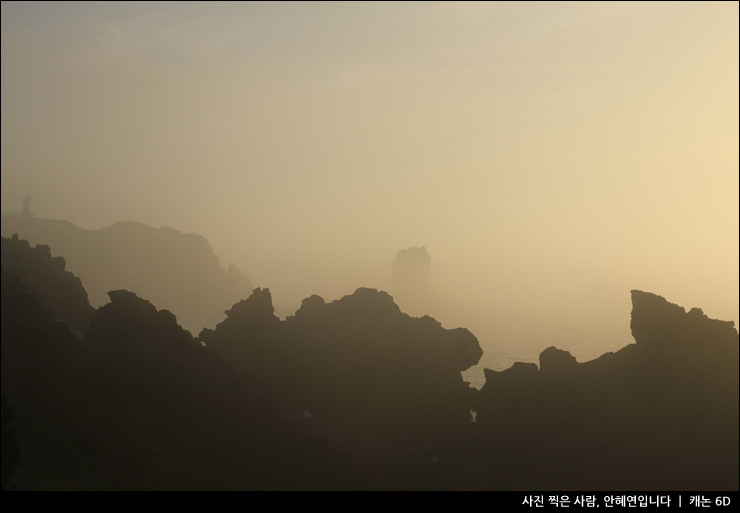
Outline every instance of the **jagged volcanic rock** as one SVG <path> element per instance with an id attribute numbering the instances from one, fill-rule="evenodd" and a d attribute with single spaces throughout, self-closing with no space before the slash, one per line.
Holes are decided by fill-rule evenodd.
<path id="1" fill-rule="evenodd" d="M 659 296 L 633 290 L 632 330 L 636 342 L 615 353 L 608 353 L 591 362 L 577 363 L 569 353 L 550 347 L 542 353 L 540 371 L 521 363 L 503 372 L 486 371 L 486 383 L 481 391 L 478 424 L 492 456 L 502 464 L 494 473 L 502 486 L 533 486 L 540 489 L 738 489 L 738 335 L 733 323 L 709 319 L 697 308 L 688 312 Z"/>
<path id="2" fill-rule="evenodd" d="M 28 241 L 20 240 L 16 233 L 12 238 L 2 238 L 2 267 L 5 272 L 18 276 L 28 290 L 39 297 L 41 307 L 52 311 L 69 325 L 71 329 L 78 331 L 82 334 L 86 333 L 95 310 L 89 303 L 87 293 L 78 277 L 65 270 L 66 263 L 64 258 L 60 256 L 52 257 L 50 248 L 43 244 L 32 248 Z"/>
<path id="3" fill-rule="evenodd" d="M 163 483 L 155 479 L 151 468 L 162 462 L 138 428 L 138 418 L 132 406 L 121 391 L 120 377 L 92 355 L 63 322 L 56 320 L 54 313 L 41 309 L 37 295 L 26 292 L 17 276 L 2 272 L 2 392 L 16 416 L 15 431 L 20 457 L 15 479 L 18 490 L 129 489 L 155 487 Z"/>
<path id="4" fill-rule="evenodd" d="M 387 293 L 371 289 L 359 289 L 353 294 L 327 304 L 318 295 L 307 298 L 295 315 L 281 322 L 273 314 L 267 289 L 256 289 L 252 296 L 227 312 L 227 318 L 213 330 L 204 330 L 200 336 L 208 348 L 260 380 L 272 391 L 280 391 L 285 401 L 294 403 L 296 411 L 310 410 L 317 417 L 329 417 L 358 426 L 372 426 L 385 432 L 406 433 L 413 429 L 440 432 L 468 419 L 474 391 L 463 381 L 460 372 L 477 363 L 482 353 L 476 338 L 466 329 L 447 330 L 431 317 L 412 318 L 402 312 Z"/>
<path id="5" fill-rule="evenodd" d="M 552 346 L 543 351 L 539 356 L 540 364 L 539 370 L 544 374 L 550 374 L 555 375 L 567 373 L 575 368 L 578 362 L 575 357 L 570 354 L 570 352 L 558 349 Z"/>
<path id="6" fill-rule="evenodd" d="M 20 464 L 12 450 L 6 451 L 6 409 L 3 403 L 3 481 L 18 463 L 14 487 L 24 490 L 47 489 L 360 489 L 354 470 L 337 450 L 295 433 L 289 422 L 279 416 L 242 375 L 194 340 L 190 333 L 179 326 L 174 315 L 125 290 L 110 292 L 111 302 L 97 311 L 83 345 L 64 322 L 56 321 L 53 313 L 40 308 L 38 296 L 26 292 L 18 277 L 2 272 L 2 393 L 17 416 L 16 431 Z"/>

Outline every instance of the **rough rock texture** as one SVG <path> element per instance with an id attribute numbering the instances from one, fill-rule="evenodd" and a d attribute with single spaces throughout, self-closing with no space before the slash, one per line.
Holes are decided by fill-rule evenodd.
<path id="1" fill-rule="evenodd" d="M 631 330 L 637 344 L 648 352 L 657 365 L 668 365 L 695 377 L 699 373 L 711 382 L 720 379 L 729 379 L 736 375 L 738 362 L 738 333 L 734 326 L 734 322 L 709 319 L 700 308 L 692 308 L 688 313 L 680 306 L 670 303 L 660 296 L 635 290 L 632 293 L 633 306 L 631 324 Z"/>
<path id="2" fill-rule="evenodd" d="M 66 263 L 64 258 L 60 256 L 52 257 L 49 246 L 41 245 L 32 248 L 28 241 L 21 240 L 16 233 L 12 238 L 2 238 L 2 267 L 4 271 L 19 277 L 26 286 L 28 291 L 39 296 L 41 308 L 52 311 L 72 329 L 85 334 L 95 310 L 89 303 L 87 293 L 78 277 L 65 270 Z"/>
<path id="3" fill-rule="evenodd" d="M 109 292 L 111 303 L 100 308 L 92 323 L 86 342 L 96 354 L 122 376 L 124 392 L 142 413 L 141 424 L 161 452 L 182 471 L 172 471 L 171 478 L 180 480 L 177 487 L 223 489 L 320 489 L 351 486 L 352 472 L 332 450 L 316 447 L 295 435 L 291 426 L 250 386 L 250 381 L 196 341 L 189 333 L 177 324 L 175 316 L 166 310 L 158 310 L 149 302 L 125 290 Z M 254 300 L 256 308 L 246 310 L 259 316 L 259 300 Z"/>
<path id="4" fill-rule="evenodd" d="M 562 375 L 574 370 L 578 363 L 575 357 L 570 354 L 570 352 L 558 349 L 552 346 L 543 351 L 540 355 L 540 371 L 545 375 Z"/>
<path id="5" fill-rule="evenodd" d="M 446 330 L 431 317 L 414 318 L 402 313 L 389 294 L 365 288 L 330 304 L 318 296 L 307 298 L 293 317 L 281 322 L 274 314 L 270 292 L 260 288 L 228 310 L 226 319 L 213 330 L 203 330 L 199 341 L 177 323 L 175 315 L 124 289 L 109 292 L 110 302 L 95 313 L 83 344 L 53 312 L 42 309 L 40 297 L 26 291 L 18 276 L 2 272 L 3 489 L 477 489 L 738 490 L 738 334 L 731 323 L 708 319 L 698 308 L 687 311 L 652 294 L 633 290 L 632 328 L 636 343 L 581 364 L 569 353 L 550 346 L 540 355 L 540 366 L 520 362 L 501 372 L 486 370 L 486 385 L 478 394 L 463 381 L 459 372 L 478 362 L 482 352 L 474 336 L 465 329 Z M 13 251 L 23 252 L 31 281 L 64 272 L 63 260 L 51 258 L 48 248 L 33 249 L 16 239 Z M 477 430 L 469 420 L 470 407 L 477 411 Z"/>
<path id="6" fill-rule="evenodd" d="M 685 310 L 653 294 L 633 290 L 632 330 L 636 343 L 587 363 L 577 363 L 569 353 L 550 347 L 541 354 L 541 370 L 520 363 L 503 372 L 486 371 L 487 382 L 481 391 L 477 421 L 491 457 L 500 462 L 499 467 L 487 469 L 503 487 L 532 486 L 539 489 L 738 489 L 738 335 L 732 323 L 708 319 L 699 309 Z"/>
<path id="7" fill-rule="evenodd" d="M 52 312 L 40 308 L 38 297 L 25 291 L 17 276 L 2 272 L 2 393 L 16 416 L 15 431 L 20 457 L 14 479 L 17 489 L 26 490 L 133 489 L 162 484 L 152 479 L 151 467 L 160 461 L 138 429 L 136 413 L 121 392 L 120 377 L 94 358 L 72 333 L 66 324 L 57 320 Z M 3 424 L 7 412 L 3 409 Z"/>
<path id="8" fill-rule="evenodd" d="M 3 484 L 17 466 L 11 487 L 22 490 L 107 489 L 352 489 L 366 487 L 338 451 L 297 432 L 250 386 L 250 381 L 194 340 L 190 333 L 177 324 L 175 316 L 124 290 L 110 292 L 111 302 L 97 310 L 84 344 L 73 335 L 66 324 L 55 320 L 53 313 L 40 308 L 37 296 L 24 291 L 18 277 L 2 272 L 2 393 L 17 418 L 15 429 L 18 451 L 14 451 L 6 427 L 9 411 L 3 402 Z"/>
<path id="9" fill-rule="evenodd" d="M 199 336 L 207 347 L 250 375 L 257 377 L 270 392 L 280 395 L 284 404 L 292 404 L 296 412 L 308 410 L 318 419 L 331 419 L 334 426 L 345 423 L 353 429 L 374 430 L 382 436 L 401 437 L 414 433 L 421 437 L 438 436 L 469 420 L 469 412 L 475 392 L 462 379 L 460 372 L 477 363 L 482 353 L 476 338 L 466 329 L 447 330 L 431 317 L 412 318 L 402 312 L 387 293 L 371 289 L 359 289 L 353 294 L 328 304 L 318 296 L 307 297 L 295 315 L 281 322 L 274 315 L 267 289 L 256 289 L 250 298 L 237 304 L 227 312 L 227 319 L 214 330 L 204 330 Z"/>

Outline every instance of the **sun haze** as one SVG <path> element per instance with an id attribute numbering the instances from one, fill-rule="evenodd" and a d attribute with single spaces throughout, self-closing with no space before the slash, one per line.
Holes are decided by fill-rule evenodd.
<path id="1" fill-rule="evenodd" d="M 612 311 L 629 337 L 629 290 L 652 291 L 686 307 L 701 306 L 709 317 L 738 321 L 738 3 L 154 3 L 2 3 L 2 211 L 18 211 L 23 196 L 31 196 L 37 217 L 68 220 L 85 229 L 98 229 L 119 221 L 134 221 L 206 236 L 225 268 L 233 261 L 255 286 L 269 287 L 276 303 L 288 313 L 313 293 L 332 301 L 361 287 L 390 290 L 393 263 L 401 250 L 424 247 L 429 256 L 428 305 L 445 325 L 466 323 L 485 346 L 487 329 L 503 319 L 608 319 Z"/>

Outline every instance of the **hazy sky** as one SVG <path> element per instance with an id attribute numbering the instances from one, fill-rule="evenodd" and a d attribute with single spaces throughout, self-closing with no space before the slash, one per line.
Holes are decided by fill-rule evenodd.
<path id="1" fill-rule="evenodd" d="M 396 251 L 423 245 L 432 257 L 432 288 L 441 295 L 485 310 L 510 307 L 546 308 L 584 299 L 591 285 L 610 285 L 627 299 L 632 287 L 654 292 L 685 307 L 700 306 L 710 316 L 738 321 L 738 47 L 738 3 L 214 3 L 2 3 L 2 211 L 21 210 L 21 196 L 31 194 L 37 216 L 68 220 L 92 230 L 126 219 L 205 235 L 225 265 L 233 261 L 257 286 L 270 287 L 277 302 L 290 305 L 315 292 L 331 300 L 363 286 L 387 289 Z"/>

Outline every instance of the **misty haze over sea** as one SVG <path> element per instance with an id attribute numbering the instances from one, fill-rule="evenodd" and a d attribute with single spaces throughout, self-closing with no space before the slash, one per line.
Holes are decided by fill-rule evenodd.
<path id="1" fill-rule="evenodd" d="M 506 462 L 533 436 L 545 447 L 528 462 L 543 470 L 538 482 L 557 488 L 590 473 L 575 467 L 551 482 L 558 450 L 578 438 L 615 458 L 623 447 L 693 448 L 670 464 L 712 467 L 701 484 L 725 483 L 732 460 L 720 460 L 722 437 L 695 443 L 688 432 L 704 432 L 677 405 L 706 403 L 712 420 L 733 436 L 735 368 L 720 362 L 732 356 L 740 311 L 740 14 L 738 3 L 464 2 L 414 3 L 2 2 L 0 192 L 7 350 L 15 356 L 2 392 L 28 425 L 45 426 L 51 417 L 33 417 L 35 404 L 57 405 L 53 390 L 64 390 L 78 401 L 69 411 L 103 411 L 98 418 L 70 415 L 70 426 L 93 425 L 79 448 L 57 431 L 44 436 L 50 445 L 71 444 L 68 461 L 86 455 L 101 465 L 95 443 L 107 448 L 131 444 L 120 469 L 152 463 L 151 474 L 107 474 L 93 488 L 123 480 L 135 488 L 331 487 L 344 468 L 373 468 L 374 478 L 346 473 L 364 489 L 489 488 L 530 486 L 526 466 L 489 468 L 489 457 Z M 264 447 L 292 447 L 294 433 L 330 440 L 330 454 L 304 440 L 295 442 L 302 464 L 285 456 L 271 471 L 248 465 L 249 444 L 231 461 L 230 435 L 243 429 L 270 440 Z M 155 472 L 160 442 L 163 468 L 173 469 L 190 435 L 214 442 L 197 448 L 212 468 L 250 468 L 233 481 L 188 481 L 199 455 L 179 471 Z M 419 463 L 436 444 L 462 459 L 433 479 Z M 697 360 L 696 380 L 721 367 L 704 388 L 667 391 Z M 573 415 L 563 425 L 552 411 L 521 406 L 561 404 Z M 311 453 L 329 462 L 309 484 L 295 476 L 312 474 Z M 667 405 L 642 432 L 641 420 L 654 402 Z M 635 448 L 625 468 L 652 468 Z M 197 382 L 205 390 L 192 401 L 178 389 Z M 553 433 L 528 432 L 530 422 L 554 423 Z M 469 412 L 482 412 L 481 439 L 470 425 Z M 21 342 L 29 337 L 51 357 L 41 358 Z M 224 421 L 223 433 L 210 430 L 209 414 Z M 677 478 L 650 483 L 669 486 L 699 482 Z M 222 411 L 248 405 L 232 423 Z M 253 411 L 264 412 L 265 424 L 249 425 Z M 42 489 L 54 482 L 35 477 L 25 480 Z M 178 422 L 194 426 L 169 439 Z M 457 479 L 473 467 L 481 480 Z M 92 476 L 84 472 L 70 481 L 76 486 Z M 634 430 L 636 439 L 621 438 L 620 429 Z M 90 382 L 71 379 L 83 368 Z M 25 379 L 43 382 L 34 394 Z M 271 448 L 253 458 L 270 462 Z M 139 436 L 136 418 L 150 423 Z M 686 428 L 664 436 L 671 423 Z M 593 424 L 579 416 L 594 410 Z"/>
<path id="2" fill-rule="evenodd" d="M 93 305 L 98 307 L 108 303 L 108 291 L 122 288 L 133 290 L 176 314 L 179 322 L 196 335 L 204 328 L 213 328 L 223 320 L 223 312 L 252 293 L 253 285 L 233 264 L 224 270 L 205 238 L 168 228 L 156 229 L 137 223 L 119 223 L 101 230 L 91 231 L 81 229 L 68 222 L 26 217 L 19 215 L 4 215 L 2 219 L 2 236 L 9 237 L 16 233 L 33 244 L 46 244 L 53 248 L 53 255 L 65 255 L 66 267 L 81 277 Z M 483 369 L 504 370 L 516 361 L 536 363 L 542 350 L 553 345 L 569 350 L 579 361 L 589 361 L 607 352 L 617 350 L 632 342 L 629 326 L 629 299 L 611 286 L 592 287 L 589 293 L 590 304 L 567 313 L 563 310 L 556 316 L 549 312 L 534 313 L 528 316 L 484 311 L 470 312 L 434 293 L 429 287 L 433 277 L 432 258 L 424 247 L 400 250 L 389 270 L 388 289 L 403 312 L 419 317 L 430 314 L 447 328 L 464 327 L 470 328 L 480 341 L 484 354 L 479 364 L 463 374 L 478 389 L 484 384 Z M 282 319 L 295 314 L 297 307 L 285 308 L 277 305 L 276 312 Z"/>
<path id="3" fill-rule="evenodd" d="M 21 210 L 20 198 L 29 195 L 38 218 L 65 219 L 84 229 L 97 230 L 124 220 L 205 236 L 226 269 L 231 262 L 256 286 L 268 287 L 286 314 L 312 294 L 336 300 L 362 286 L 389 290 L 389 267 L 399 250 L 424 246 L 433 258 L 432 292 L 466 311 L 539 318 L 582 307 L 594 285 L 617 289 L 623 309 L 629 311 L 629 289 L 657 290 L 681 304 L 702 306 L 712 318 L 739 320 L 738 129 L 738 15 L 736 4 L 463 4 L 297 4 L 283 7 L 268 3 L 206 4 L 30 4 L 9 2 L 2 5 L 2 212 Z"/>

